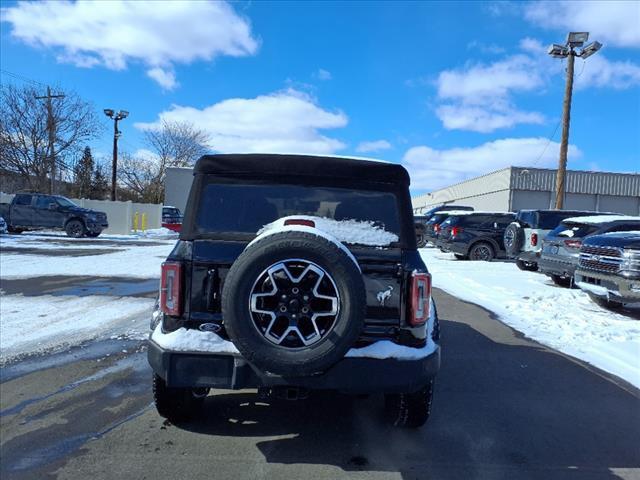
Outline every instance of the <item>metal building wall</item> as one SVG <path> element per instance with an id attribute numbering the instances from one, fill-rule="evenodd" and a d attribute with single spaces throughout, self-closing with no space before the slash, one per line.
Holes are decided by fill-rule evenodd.
<path id="1" fill-rule="evenodd" d="M 165 181 L 165 200 L 163 204 L 177 207 L 184 213 L 193 178 L 193 169 L 186 167 L 169 167 L 166 172 Z"/>

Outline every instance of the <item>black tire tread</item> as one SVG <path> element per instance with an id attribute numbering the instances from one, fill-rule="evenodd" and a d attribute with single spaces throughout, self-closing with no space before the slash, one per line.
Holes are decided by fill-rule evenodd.
<path id="1" fill-rule="evenodd" d="M 385 395 L 385 408 L 388 419 L 393 426 L 408 428 L 418 428 L 423 426 L 427 421 L 430 415 L 433 395 L 433 381 L 415 393 L 389 394 Z"/>

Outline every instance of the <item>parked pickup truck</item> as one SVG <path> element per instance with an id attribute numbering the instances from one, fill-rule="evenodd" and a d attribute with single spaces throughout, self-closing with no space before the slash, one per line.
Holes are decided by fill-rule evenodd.
<path id="1" fill-rule="evenodd" d="M 595 302 L 608 307 L 620 307 L 623 303 L 640 302 L 640 231 L 633 232 L 617 232 L 594 236 L 586 239 L 581 248 L 578 268 L 575 273 L 575 284 L 588 293 Z"/>
<path id="2" fill-rule="evenodd" d="M 79 238 L 84 236 L 91 237 L 98 237 L 102 231 L 108 227 L 107 217 L 106 213 L 82 208 L 63 196 L 32 193 L 17 193 L 10 204 L 0 204 L 0 216 L 5 219 L 9 233 L 17 234 L 27 230 L 50 229 L 63 229 L 69 237 Z"/>

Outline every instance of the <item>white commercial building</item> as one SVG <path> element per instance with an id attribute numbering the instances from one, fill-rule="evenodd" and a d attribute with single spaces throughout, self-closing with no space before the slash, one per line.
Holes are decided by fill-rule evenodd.
<path id="1" fill-rule="evenodd" d="M 515 167 L 508 167 L 503 169 L 425 194 L 412 198 L 414 213 L 418 214 L 440 205 L 467 205 L 479 210 L 502 211 L 516 211 L 520 209 L 544 209 L 555 208 L 555 192 L 556 170 L 550 169 Z M 565 180 L 566 191 L 565 195 L 564 208 L 640 215 L 640 174 L 582 171 L 568 170 Z"/>

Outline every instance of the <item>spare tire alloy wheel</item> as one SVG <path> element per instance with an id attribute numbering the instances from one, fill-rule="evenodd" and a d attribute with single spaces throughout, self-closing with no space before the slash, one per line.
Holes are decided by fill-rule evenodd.
<path id="1" fill-rule="evenodd" d="M 366 308 L 366 295 L 360 270 L 352 258 L 339 246 L 324 238 L 306 232 L 290 231 L 268 235 L 250 244 L 234 263 L 226 276 L 222 296 L 222 307 L 225 329 L 243 357 L 263 371 L 287 377 L 306 376 L 321 373 L 341 359 L 358 338 L 363 327 Z"/>
<path id="2" fill-rule="evenodd" d="M 510 223 L 505 230 L 503 241 L 504 239 L 505 250 L 509 257 L 515 257 L 520 251 L 524 243 L 524 231 L 520 225 L 516 222 Z"/>
<path id="3" fill-rule="evenodd" d="M 326 271 L 317 265 L 304 259 L 286 259 L 271 266 L 260 274 L 252 287 L 249 306 L 255 326 L 262 335 L 269 341 L 286 348 L 297 348 L 315 343 L 328 334 L 334 325 L 339 313 L 339 295 L 334 281 Z"/>

